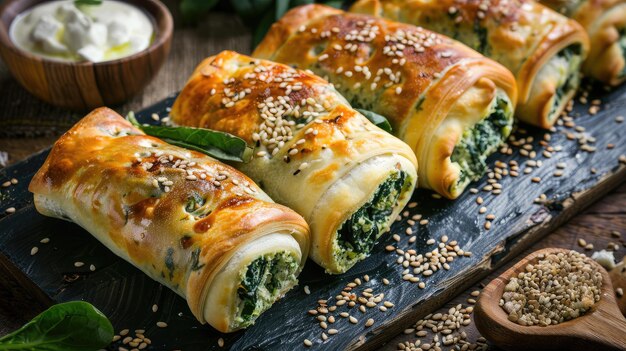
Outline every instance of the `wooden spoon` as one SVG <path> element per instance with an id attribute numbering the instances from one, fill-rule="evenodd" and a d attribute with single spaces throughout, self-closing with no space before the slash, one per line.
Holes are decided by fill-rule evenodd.
<path id="1" fill-rule="evenodd" d="M 508 313 L 499 305 L 504 289 L 510 278 L 525 270 L 528 263 L 537 263 L 539 254 L 568 253 L 567 249 L 550 248 L 533 252 L 487 285 L 482 291 L 474 313 L 476 325 L 483 336 L 496 345 L 507 350 L 603 350 L 626 350 L 626 321 L 617 307 L 613 288 L 608 273 L 597 262 L 591 261 L 602 274 L 601 298 L 592 308 L 580 317 L 555 325 L 545 326 L 523 326 L 508 320 Z"/>
<path id="2" fill-rule="evenodd" d="M 623 261 L 619 263 L 616 267 L 612 269 L 609 273 L 614 289 L 621 288 L 623 292 L 626 292 L 626 257 L 624 257 Z M 626 295 L 621 296 L 617 298 L 617 304 L 619 308 L 623 315 L 626 315 Z"/>

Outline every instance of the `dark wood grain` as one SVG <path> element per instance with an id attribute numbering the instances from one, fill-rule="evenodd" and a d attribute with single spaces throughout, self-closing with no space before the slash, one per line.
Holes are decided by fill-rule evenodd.
<path id="1" fill-rule="evenodd" d="M 166 7 L 157 0 L 125 0 L 144 10 L 154 20 L 155 34 L 154 41 L 148 49 L 130 56 L 115 60 L 97 63 L 87 62 L 62 62 L 46 59 L 21 50 L 15 46 L 9 36 L 9 28 L 16 15 L 40 3 L 45 0 L 11 0 L 0 6 L 0 56 L 16 80 L 27 90 L 40 99 L 56 106 L 79 111 L 84 111 L 106 105 L 116 105 L 126 101 L 146 86 L 162 66 L 170 50 L 173 25 L 173 20 Z"/>

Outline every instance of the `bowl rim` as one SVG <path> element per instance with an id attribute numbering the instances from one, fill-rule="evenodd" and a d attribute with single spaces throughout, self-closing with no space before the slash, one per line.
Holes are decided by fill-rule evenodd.
<path id="1" fill-rule="evenodd" d="M 99 62 L 83 61 L 67 61 L 55 60 L 34 54 L 20 48 L 11 40 L 10 33 L 10 27 L 16 17 L 10 20 L 7 28 L 0 20 L 0 45 L 12 51 L 16 54 L 31 60 L 36 60 L 49 65 L 89 67 L 100 67 L 121 64 L 149 54 L 160 48 L 164 45 L 172 38 L 173 30 L 173 19 L 169 10 L 163 3 L 158 0 L 114 0 L 132 5 L 147 13 L 151 18 L 156 34 L 153 42 L 145 49 L 131 55 L 111 60 Z M 12 6 L 23 0 L 9 0 L 0 6 L 0 17 Z M 161 21 L 141 3 L 150 3 L 161 15 Z M 20 14 L 43 2 L 48 2 L 48 0 L 34 0 L 33 3 L 26 7 Z"/>

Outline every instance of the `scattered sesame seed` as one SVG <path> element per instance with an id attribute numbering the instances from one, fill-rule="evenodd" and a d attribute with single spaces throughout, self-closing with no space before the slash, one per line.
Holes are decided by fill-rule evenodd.
<path id="1" fill-rule="evenodd" d="M 77 262 L 74 262 L 74 266 L 78 268 L 84 266 L 84 262 L 79 261 L 75 261 Z"/>
<path id="2" fill-rule="evenodd" d="M 38 253 L 39 249 L 39 248 L 35 246 L 31 248 L 30 255 L 33 256 Z"/>
<path id="3" fill-rule="evenodd" d="M 169 325 L 168 324 L 162 321 L 159 321 L 155 324 L 160 328 L 165 328 Z"/>

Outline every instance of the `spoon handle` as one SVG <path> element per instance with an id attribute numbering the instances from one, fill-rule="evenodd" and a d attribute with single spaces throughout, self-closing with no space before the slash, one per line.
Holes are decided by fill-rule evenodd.
<path id="1" fill-rule="evenodd" d="M 598 308 L 598 310 L 588 317 L 581 317 L 581 323 L 574 326 L 575 332 L 578 336 L 585 346 L 585 350 L 612 351 L 618 350 L 622 351 L 626 351 L 626 320 L 619 311 L 613 299 L 606 301 Z"/>
<path id="2" fill-rule="evenodd" d="M 620 314 L 619 316 L 613 315 L 609 315 L 605 321 L 606 326 L 598 326 L 605 330 L 604 341 L 607 347 L 616 350 L 626 350 L 626 321 Z"/>

